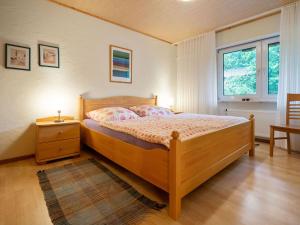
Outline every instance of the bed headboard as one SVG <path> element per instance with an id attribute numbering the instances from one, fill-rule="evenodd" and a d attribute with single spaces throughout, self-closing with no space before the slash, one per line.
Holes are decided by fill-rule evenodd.
<path id="1" fill-rule="evenodd" d="M 157 96 L 153 96 L 152 98 L 148 98 L 132 96 L 117 96 L 104 98 L 96 99 L 91 99 L 85 98 L 82 96 L 80 96 L 80 102 L 79 117 L 81 121 L 86 118 L 86 113 L 93 110 L 106 107 L 111 107 L 118 106 L 126 108 L 128 108 L 132 106 L 141 105 L 146 105 L 144 104 L 151 105 L 157 105 Z"/>

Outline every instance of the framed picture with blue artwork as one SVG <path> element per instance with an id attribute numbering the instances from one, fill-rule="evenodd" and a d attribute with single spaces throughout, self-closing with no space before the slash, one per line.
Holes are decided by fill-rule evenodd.
<path id="1" fill-rule="evenodd" d="M 110 82 L 127 83 L 132 83 L 132 50 L 112 45 L 110 45 Z"/>

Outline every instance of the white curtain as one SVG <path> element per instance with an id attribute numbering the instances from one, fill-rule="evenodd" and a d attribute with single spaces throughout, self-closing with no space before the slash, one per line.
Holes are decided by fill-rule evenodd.
<path id="1" fill-rule="evenodd" d="M 277 103 L 279 122 L 285 124 L 286 106 L 286 99 L 287 93 L 300 93 L 300 1 L 294 3 L 282 8 L 281 16 L 280 33 L 280 43 L 281 47 L 280 58 L 280 67 L 279 86 Z M 295 136 L 292 139 L 292 145 L 294 142 L 294 148 L 298 148 L 300 145 L 296 146 L 295 144 L 300 141 L 296 141 Z M 281 147 L 285 147 L 285 145 L 282 141 L 280 144 Z"/>
<path id="2" fill-rule="evenodd" d="M 198 37 L 178 43 L 177 54 L 177 110 L 187 112 L 210 114 L 215 114 L 217 107 L 217 86 L 216 63 L 216 43 L 215 32 L 209 32 Z"/>

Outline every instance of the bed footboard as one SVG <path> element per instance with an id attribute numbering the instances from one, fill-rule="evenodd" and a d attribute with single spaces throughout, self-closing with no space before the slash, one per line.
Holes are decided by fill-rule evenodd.
<path id="1" fill-rule="evenodd" d="M 251 114 L 249 121 L 244 123 L 221 130 L 185 141 L 181 142 L 179 139 L 179 134 L 175 130 L 172 134 L 172 138 L 170 147 L 169 178 L 169 214 L 173 219 L 177 219 L 179 217 L 181 209 L 181 199 L 186 195 L 234 161 L 241 157 L 244 153 L 249 152 L 249 156 L 254 156 L 254 116 Z"/>
<path id="2" fill-rule="evenodd" d="M 101 154 L 102 155 L 135 174 L 141 177 L 147 181 L 155 185 L 163 190 L 168 191 L 168 159 L 169 155 L 167 150 L 158 148 L 149 150 L 146 150 L 140 147 L 124 142 L 117 138 L 111 137 L 104 134 L 88 128 L 82 122 L 81 127 L 81 141 L 85 144 Z"/>

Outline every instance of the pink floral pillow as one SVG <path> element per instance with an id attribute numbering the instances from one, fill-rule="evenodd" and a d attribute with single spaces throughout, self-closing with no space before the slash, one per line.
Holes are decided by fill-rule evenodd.
<path id="1" fill-rule="evenodd" d="M 135 113 L 132 111 L 122 107 L 105 107 L 107 108 L 103 108 L 91 111 L 87 113 L 87 117 L 99 122 L 106 121 L 118 121 L 130 119 L 136 119 L 140 117 Z"/>
<path id="2" fill-rule="evenodd" d="M 142 117 L 147 116 L 167 116 L 174 115 L 174 113 L 169 109 L 161 107 L 148 105 L 139 105 L 141 106 L 136 106 L 130 107 L 130 110 L 134 111 L 137 114 Z"/>

